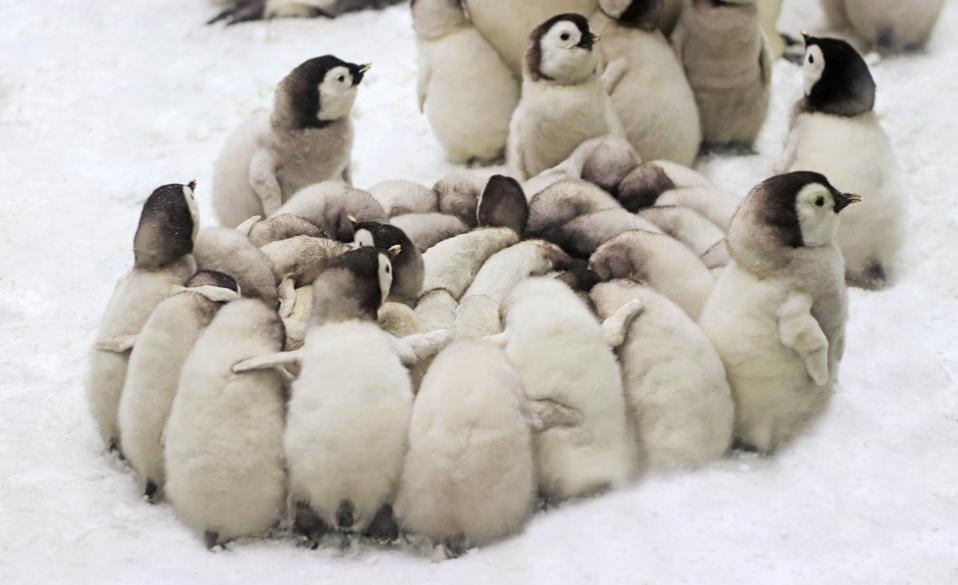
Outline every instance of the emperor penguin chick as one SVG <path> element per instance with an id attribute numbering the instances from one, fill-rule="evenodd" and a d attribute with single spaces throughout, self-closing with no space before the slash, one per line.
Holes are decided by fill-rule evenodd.
<path id="1" fill-rule="evenodd" d="M 400 215 L 415 213 L 430 213 L 438 211 L 438 199 L 435 191 L 417 183 L 403 180 L 389 180 L 377 184 L 370 188 L 369 193 L 379 202 L 387 216 L 391 218 Z"/>
<path id="2" fill-rule="evenodd" d="M 809 170 L 824 173 L 837 188 L 861 193 L 865 201 L 843 213 L 837 240 L 844 256 L 846 276 L 850 284 L 870 288 L 882 288 L 893 283 L 900 268 L 899 256 L 906 238 L 908 199 L 901 172 L 890 141 L 873 110 L 875 100 L 876 86 L 865 62 L 853 47 L 843 40 L 807 37 L 803 69 L 805 96 L 796 106 L 780 168 L 784 170 Z"/>
<path id="3" fill-rule="evenodd" d="M 285 403 L 284 379 L 273 371 L 232 374 L 230 370 L 237 361 L 281 350 L 286 336 L 282 322 L 275 310 L 256 299 L 242 299 L 225 305 L 198 339 L 183 366 L 179 384 L 165 432 L 166 495 L 178 516 L 191 528 L 204 535 L 209 547 L 243 536 L 260 536 L 280 521 L 285 502 L 286 482 L 282 444 Z"/>
<path id="4" fill-rule="evenodd" d="M 412 0 L 413 24 L 417 38 L 418 60 L 418 98 L 420 111 L 425 110 L 434 133 L 451 161 L 457 163 L 477 162 L 488 163 L 501 158 L 506 144 L 511 116 L 519 100 L 519 82 L 497 52 L 479 33 L 467 19 L 460 0 Z"/>
<path id="5" fill-rule="evenodd" d="M 524 181 L 562 162 L 585 140 L 609 134 L 623 135 L 623 129 L 610 99 L 597 73 L 597 57 L 593 48 L 598 37 L 590 30 L 587 18 L 578 14 L 562 14 L 549 19 L 534 30 L 530 37 L 523 77 L 522 97 L 511 121 L 507 151 L 507 161 L 511 174 L 520 181 Z"/>
<path id="6" fill-rule="evenodd" d="M 704 144 L 712 146 L 732 146 L 751 148 L 764 124 L 769 109 L 772 68 L 771 53 L 761 28 L 756 4 L 757 0 L 731 0 L 719 2 L 712 0 L 689 0 L 671 40 L 676 53 L 683 65 L 698 106 Z"/>
<path id="7" fill-rule="evenodd" d="M 635 299 L 641 300 L 643 308 L 641 313 L 630 322 L 624 342 L 617 351 L 622 370 L 626 399 L 633 422 L 642 467 L 657 471 L 668 471 L 695 467 L 720 457 L 731 443 L 734 420 L 734 405 L 722 362 L 709 340 L 694 322 L 676 305 L 650 288 L 623 279 L 596 285 L 591 292 L 598 316 L 603 319 L 609 318 L 622 306 Z"/>
<path id="8" fill-rule="evenodd" d="M 215 167 L 213 207 L 219 220 L 224 226 L 235 227 L 253 215 L 268 216 L 274 214 L 292 194 L 307 186 L 324 180 L 337 179 L 350 180 L 351 151 L 353 140 L 353 127 L 349 117 L 359 84 L 369 66 L 347 63 L 329 54 L 303 62 L 283 79 L 277 90 L 272 113 L 256 112 L 228 138 Z"/>
<path id="9" fill-rule="evenodd" d="M 734 218 L 728 236 L 728 248 L 733 260 L 724 270 L 702 314 L 700 324 L 724 362 L 736 405 L 736 435 L 743 444 L 766 454 L 776 450 L 797 433 L 801 427 L 825 408 L 837 379 L 839 362 L 843 353 L 848 308 L 842 254 L 834 241 L 841 211 L 861 197 L 838 192 L 823 175 L 811 172 L 794 172 L 770 178 L 753 189 Z"/>
<path id="10" fill-rule="evenodd" d="M 643 210 L 637 214 L 642 218 L 648 220 L 664 232 L 684 244 L 700 257 L 704 255 L 718 243 L 724 239 L 724 231 L 693 209 L 677 206 L 654 206 Z"/>
<path id="11" fill-rule="evenodd" d="M 615 194 L 624 208 L 632 212 L 637 212 L 644 208 L 654 206 L 676 206 L 687 207 L 699 213 L 725 232 L 738 206 L 740 199 L 715 187 L 711 182 L 694 170 L 669 161 L 660 160 L 643 163 L 629 174 L 620 184 Z"/>
<path id="12" fill-rule="evenodd" d="M 460 298 L 486 260 L 493 254 L 504 248 L 518 243 L 520 237 L 511 228 L 480 228 L 444 241 L 430 248 L 423 256 L 425 274 L 423 285 L 423 292 L 439 289 L 447 290 L 456 300 Z"/>
<path id="13" fill-rule="evenodd" d="M 359 247 L 370 246 L 384 253 L 396 252 L 391 257 L 393 276 L 389 299 L 408 304 L 415 303 L 422 291 L 424 273 L 423 260 L 420 252 L 401 229 L 393 225 L 375 222 L 357 222 L 354 226 L 355 234 L 354 245 Z"/>
<path id="14" fill-rule="evenodd" d="M 469 227 L 475 227 L 477 223 L 476 210 L 478 205 L 478 201 L 485 184 L 481 178 L 468 171 L 453 171 L 443 177 L 433 185 L 433 189 L 438 199 L 438 212 L 454 215 Z"/>
<path id="15" fill-rule="evenodd" d="M 623 278 L 645 282 L 677 304 L 694 320 L 698 319 L 715 283 L 715 279 L 699 257 L 687 247 L 671 237 L 666 235 L 637 230 L 622 233 L 601 246 L 590 259 L 590 267 L 604 280 Z"/>
<path id="16" fill-rule="evenodd" d="M 327 238 L 304 236 L 298 236 L 270 243 L 260 249 L 269 260 L 275 280 L 280 283 L 277 288 L 280 305 L 280 314 L 284 319 L 291 316 L 296 304 L 296 289 L 311 285 L 321 271 L 325 263 L 332 257 L 343 254 L 351 249 L 349 245 Z"/>
<path id="17" fill-rule="evenodd" d="M 370 193 L 352 187 L 343 181 L 325 181 L 300 190 L 279 210 L 278 214 L 290 214 L 304 218 L 318 226 L 331 238 L 344 242 L 352 242 L 354 238 L 353 222 L 350 217 L 360 221 L 387 222 L 387 215 L 380 203 Z"/>
<path id="18" fill-rule="evenodd" d="M 552 240 L 562 227 L 572 220 L 579 216 L 607 210 L 621 209 L 621 205 L 608 193 L 588 182 L 580 179 L 567 179 L 553 184 L 531 198 L 529 205 L 530 215 L 526 231 L 528 235 Z"/>
<path id="19" fill-rule="evenodd" d="M 409 435 L 409 446 L 396 500 L 396 512 L 400 525 L 407 531 L 423 535 L 455 552 L 483 545 L 519 530 L 531 514 L 534 507 L 536 483 L 531 432 L 521 413 L 521 381 L 501 350 L 490 343 L 476 340 L 457 341 L 438 355 L 425 377 L 413 409 Z"/>
<path id="20" fill-rule="evenodd" d="M 445 333 L 414 336 L 421 344 L 413 347 L 406 337 L 400 341 L 383 332 L 376 324 L 377 311 L 388 294 L 392 279 L 389 257 L 370 247 L 363 247 L 331 259 L 314 284 L 314 311 L 303 349 L 237 364 L 234 372 L 298 361 L 302 369 L 291 390 L 284 441 L 290 479 L 291 503 L 308 507 L 326 527 L 351 532 L 363 532 L 393 499 L 405 453 L 413 397 L 408 373 L 404 366 L 438 351 L 445 342 Z"/>
<path id="21" fill-rule="evenodd" d="M 664 34 L 656 28 L 664 6 L 664 0 L 599 0 L 600 9 L 590 19 L 591 28 L 603 38 L 598 49 L 603 68 L 602 78 L 624 127 L 626 136 L 643 160 L 667 159 L 690 166 L 697 157 L 702 136 L 696 100 L 682 67 Z"/>
<path id="22" fill-rule="evenodd" d="M 289 214 L 283 214 L 263 220 L 260 216 L 254 216 L 245 221 L 236 228 L 241 234 L 245 234 L 254 246 L 261 248 L 273 242 L 301 236 L 318 237 L 325 237 L 325 231 L 306 219 Z"/>
<path id="23" fill-rule="evenodd" d="M 223 303 L 239 298 L 238 288 L 234 279 L 222 273 L 199 271 L 187 282 L 184 290 L 167 298 L 156 306 L 137 338 L 130 356 L 128 372 L 119 404 L 120 436 L 124 454 L 137 474 L 144 494 L 152 503 L 161 495 L 165 478 L 162 437 L 180 379 L 181 370 L 196 340 L 212 320 Z"/>
<path id="24" fill-rule="evenodd" d="M 118 281 L 102 318 L 95 345 L 90 356 L 87 390 L 88 404 L 99 434 L 106 447 L 119 450 L 120 432 L 118 424 L 118 408 L 127 373 L 130 351 L 135 339 L 156 306 L 194 273 L 197 264 L 192 254 L 199 225 L 198 209 L 193 193 L 195 182 L 187 185 L 173 184 L 158 187 L 144 203 L 134 239 L 134 265 L 131 271 Z"/>
<path id="25" fill-rule="evenodd" d="M 601 326 L 589 310 L 565 284 L 547 276 L 526 280 L 514 288 L 503 306 L 506 325 L 504 337 L 506 354 L 520 376 L 527 397 L 533 400 L 551 400 L 582 413 L 582 424 L 574 428 L 554 428 L 539 434 L 535 439 L 539 492 L 547 498 L 556 500 L 589 495 L 626 484 L 634 475 L 634 451 L 626 417 L 621 372 Z"/>
<path id="26" fill-rule="evenodd" d="M 235 279 L 243 296 L 262 300 L 270 306 L 275 306 L 278 301 L 277 281 L 273 271 L 273 267 L 268 257 L 250 241 L 248 237 L 234 229 L 222 227 L 205 227 L 198 232 L 194 253 L 198 269 L 220 272 L 229 275 Z"/>
<path id="27" fill-rule="evenodd" d="M 499 53 L 518 79 L 522 74 L 523 66 L 523 57 L 527 48 L 530 31 L 547 19 L 561 13 L 576 13 L 586 15 L 592 14 L 597 7 L 597 0 L 524 0 L 520 2 L 504 2 L 500 0 L 463 0 L 470 20 L 483 36 Z"/>
<path id="28" fill-rule="evenodd" d="M 895 2 L 888 0 L 821 0 L 831 27 L 840 30 L 849 26 L 862 39 L 882 52 L 895 52 L 916 50 L 921 48 L 928 42 L 944 5 L 944 0 L 912 0 L 908 2 Z"/>
<path id="29" fill-rule="evenodd" d="M 442 213 L 411 213 L 395 216 L 390 219 L 391 224 L 403 230 L 419 251 L 423 253 L 438 243 L 468 231 L 469 227 L 456 216 Z"/>

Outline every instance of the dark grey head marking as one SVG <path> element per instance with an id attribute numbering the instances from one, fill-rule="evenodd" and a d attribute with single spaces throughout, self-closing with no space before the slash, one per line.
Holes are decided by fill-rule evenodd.
<path id="1" fill-rule="evenodd" d="M 650 162 L 641 164 L 622 180 L 615 194 L 625 209 L 634 213 L 643 208 L 652 206 L 661 194 L 676 187 L 676 185 L 660 166 Z"/>
<path id="2" fill-rule="evenodd" d="M 586 268 L 577 268 L 559 274 L 556 279 L 570 287 L 573 291 L 589 292 L 601 281 L 600 277 L 594 272 Z"/>
<path id="3" fill-rule="evenodd" d="M 200 270 L 193 275 L 187 282 L 185 286 L 189 288 L 203 286 L 213 286 L 228 289 L 238 293 L 239 288 L 234 278 L 224 273 L 210 270 Z"/>
<path id="4" fill-rule="evenodd" d="M 155 269 L 165 266 L 192 252 L 194 243 L 193 239 L 194 227 L 193 217 L 184 190 L 189 186 L 181 184 L 169 184 L 157 188 L 144 203 L 134 241 L 135 265 L 140 268 Z"/>
<path id="5" fill-rule="evenodd" d="M 362 247 L 328 259 L 323 265 L 314 286 L 314 300 L 313 313 L 322 323 L 329 314 L 336 314 L 336 307 L 323 306 L 328 303 L 348 303 L 353 306 L 366 318 L 375 320 L 379 308 L 382 302 L 382 294 L 379 277 L 379 251 L 372 247 Z M 323 285 L 331 281 L 333 285 L 327 288 Z M 328 298 L 327 294 L 335 294 L 336 298 Z"/>
<path id="6" fill-rule="evenodd" d="M 542 52 L 541 39 L 557 23 L 561 21 L 570 21 L 578 28 L 581 34 L 580 47 L 587 49 L 591 49 L 596 39 L 590 31 L 587 17 L 580 14 L 572 13 L 565 13 L 556 15 L 547 20 L 534 29 L 530 34 L 528 47 L 525 56 L 528 71 L 532 80 L 537 81 L 541 79 L 552 80 L 541 72 Z"/>
<path id="7" fill-rule="evenodd" d="M 325 55 L 307 61 L 298 66 L 284 78 L 280 85 L 277 97 L 287 99 L 295 128 L 323 128 L 332 122 L 319 120 L 317 115 L 321 108 L 319 86 L 323 81 L 327 72 L 336 67 L 341 66 L 348 68 L 353 77 L 353 84 L 358 85 L 361 81 L 365 71 L 361 65 L 345 62 L 333 55 Z"/>
<path id="8" fill-rule="evenodd" d="M 826 177 L 819 173 L 807 171 L 798 171 L 771 177 L 753 189 L 749 196 L 755 220 L 772 228 L 772 232 L 780 245 L 796 248 L 805 246 L 796 207 L 796 196 L 809 184 L 819 184 L 827 188 L 832 194 L 836 202 L 843 201 L 846 197 L 831 185 Z"/>
<path id="9" fill-rule="evenodd" d="M 619 18 L 619 22 L 627 26 L 631 26 L 647 30 L 652 30 L 656 28 L 661 17 L 664 3 L 664 0 L 633 0 Z"/>
<path id="10" fill-rule="evenodd" d="M 529 217 L 529 207 L 524 193 L 518 182 L 513 178 L 495 174 L 488 182 L 479 199 L 477 210 L 478 225 L 484 227 L 508 227 L 521 236 L 525 231 Z"/>
<path id="11" fill-rule="evenodd" d="M 824 69 L 820 77 L 804 100 L 804 110 L 849 117 L 872 111 L 875 103 L 877 86 L 864 59 L 847 41 L 836 39 L 805 36 L 806 49 L 816 46 L 821 50 L 825 60 Z M 806 55 L 805 60 L 813 59 L 813 55 Z"/>

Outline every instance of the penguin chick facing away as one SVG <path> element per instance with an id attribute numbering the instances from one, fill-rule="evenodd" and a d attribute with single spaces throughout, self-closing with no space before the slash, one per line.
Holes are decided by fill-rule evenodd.
<path id="1" fill-rule="evenodd" d="M 640 299 L 643 307 L 642 312 L 629 325 L 624 341 L 617 352 L 621 364 L 626 400 L 632 420 L 641 466 L 656 471 L 667 471 L 696 467 L 721 456 L 730 446 L 734 422 L 734 405 L 722 362 L 708 339 L 694 322 L 676 305 L 650 288 L 624 279 L 597 284 L 590 293 L 599 317 L 608 318 L 629 301 Z"/>
<path id="2" fill-rule="evenodd" d="M 944 5 L 944 0 L 912 0 L 908 2 L 894 2 L 887 0 L 820 0 L 831 30 L 840 31 L 850 28 L 863 40 L 884 53 L 917 50 L 923 47 L 930 38 Z"/>
<path id="3" fill-rule="evenodd" d="M 120 432 L 118 421 L 118 408 L 127 374 L 130 352 L 136 336 L 147 321 L 154 308 L 195 272 L 196 262 L 192 254 L 199 224 L 198 208 L 194 196 L 195 183 L 165 185 L 155 189 L 144 204 L 134 239 L 134 265 L 131 271 L 118 281 L 102 317 L 95 344 L 90 355 L 86 394 L 90 411 L 102 441 L 111 449 L 119 450 Z"/>
<path id="4" fill-rule="evenodd" d="M 356 222 L 354 226 L 354 245 L 358 247 L 371 246 L 384 253 L 391 254 L 393 273 L 393 279 L 390 291 L 390 299 L 408 304 L 414 303 L 422 291 L 424 272 L 423 258 L 417 248 L 400 228 L 390 224 L 374 222 Z"/>
<path id="5" fill-rule="evenodd" d="M 760 25 L 756 0 L 689 0 L 671 39 L 675 51 L 684 68 L 698 106 L 704 144 L 712 146 L 731 146 L 751 148 L 764 124 L 769 109 L 772 68 L 771 54 Z"/>
<path id="6" fill-rule="evenodd" d="M 254 246 L 261 248 L 273 242 L 301 236 L 318 237 L 325 237 L 323 230 L 308 220 L 289 214 L 282 214 L 265 220 L 258 216 L 253 216 L 235 228 L 241 233 L 247 236 Z"/>
<path id="7" fill-rule="evenodd" d="M 664 6 L 664 0 L 599 0 L 600 9 L 590 18 L 590 27 L 603 38 L 598 48 L 603 71 L 602 80 L 614 104 L 629 141 L 643 160 L 667 159 L 690 166 L 697 156 L 702 136 L 696 100 L 682 67 L 665 36 L 656 27 Z"/>
<path id="8" fill-rule="evenodd" d="M 620 184 L 615 194 L 624 208 L 632 212 L 653 206 L 676 206 L 687 207 L 701 214 L 718 227 L 725 231 L 740 202 L 738 197 L 718 189 L 702 175 L 692 169 L 669 161 L 660 160 L 643 163 L 629 174 Z"/>
<path id="9" fill-rule="evenodd" d="M 231 368 L 237 361 L 282 350 L 286 334 L 281 320 L 275 310 L 258 300 L 242 299 L 224 306 L 196 342 L 184 364 L 165 434 L 166 495 L 178 516 L 195 531 L 205 535 L 209 547 L 238 537 L 264 535 L 279 521 L 285 504 L 286 482 L 282 444 L 285 403 L 284 379 L 277 372 L 261 371 L 231 375 Z"/>
<path id="10" fill-rule="evenodd" d="M 489 163 L 501 158 L 506 144 L 511 116 L 519 100 L 519 82 L 497 52 L 480 34 L 467 19 L 460 0 L 413 0 L 411 7 L 417 41 L 418 63 L 418 100 L 420 112 L 426 111 L 431 128 L 451 161 L 458 163 L 476 162 Z"/>
<path id="11" fill-rule="evenodd" d="M 359 84 L 369 66 L 348 63 L 330 55 L 307 60 L 284 78 L 277 89 L 272 113 L 258 112 L 249 117 L 228 139 L 217 161 L 214 176 L 213 208 L 219 221 L 225 226 L 235 227 L 254 215 L 271 216 L 297 191 L 312 184 L 331 179 L 350 181 L 349 171 L 353 138 L 353 126 L 349 117 Z"/>
<path id="12" fill-rule="evenodd" d="M 387 216 L 379 202 L 369 193 L 352 187 L 343 181 L 325 181 L 310 186 L 299 191 L 279 210 L 278 214 L 290 214 L 304 218 L 318 226 L 331 238 L 344 242 L 352 242 L 354 238 L 353 222 L 349 218 L 351 217 L 360 221 L 387 222 Z"/>
<path id="13" fill-rule="evenodd" d="M 438 212 L 454 215 L 469 227 L 475 227 L 477 223 L 476 211 L 480 195 L 485 185 L 484 181 L 471 172 L 465 171 L 453 171 L 442 178 L 434 184 L 433 188 L 438 200 Z"/>
<path id="14" fill-rule="evenodd" d="M 518 373 L 528 398 L 534 400 L 550 400 L 582 413 L 582 423 L 574 429 L 554 429 L 535 436 L 535 446 L 539 491 L 547 499 L 559 500 L 587 495 L 622 486 L 632 478 L 635 471 L 633 441 L 628 428 L 620 369 L 603 329 L 589 310 L 567 286 L 558 280 L 540 277 L 526 280 L 514 288 L 502 307 L 506 328 L 501 337 L 508 359 Z"/>
<path id="15" fill-rule="evenodd" d="M 454 556 L 473 546 L 480 546 L 518 531 L 534 510 L 536 483 L 531 430 L 522 414 L 522 382 L 501 350 L 490 343 L 476 340 L 456 341 L 438 355 L 424 378 L 413 409 L 409 432 L 409 446 L 396 500 L 396 516 L 405 531 L 423 535 L 437 543 L 443 543 Z"/>
<path id="16" fill-rule="evenodd" d="M 252 244 L 247 236 L 234 229 L 222 227 L 207 227 L 200 230 L 197 236 L 194 252 L 198 269 L 221 272 L 229 275 L 235 279 L 243 296 L 262 300 L 270 306 L 275 307 L 278 301 L 277 283 L 270 260 L 262 251 Z"/>
<path id="17" fill-rule="evenodd" d="M 842 40 L 807 37 L 803 69 L 805 95 L 796 106 L 780 168 L 784 170 L 811 170 L 825 174 L 836 188 L 861 193 L 865 201 L 843 213 L 837 239 L 845 260 L 846 276 L 850 284 L 870 288 L 882 288 L 895 281 L 906 236 L 908 198 L 900 168 L 887 135 L 874 112 L 876 85 L 864 60 L 852 46 Z"/>
<path id="18" fill-rule="evenodd" d="M 522 96 L 511 121 L 507 151 L 507 161 L 511 174 L 522 182 L 562 162 L 585 140 L 610 134 L 623 135 L 623 130 L 612 103 L 597 73 L 597 57 L 593 46 L 599 38 L 590 30 L 588 20 L 580 14 L 562 14 L 550 18 L 535 29 L 530 36 L 523 76 Z"/>
<path id="19" fill-rule="evenodd" d="M 826 406 L 836 382 L 839 362 L 844 350 L 847 303 L 842 254 L 834 240 L 839 227 L 839 214 L 850 204 L 860 201 L 860 196 L 841 193 L 821 174 L 803 171 L 774 176 L 752 189 L 731 224 L 727 244 L 733 261 L 725 268 L 701 316 L 700 325 L 723 360 L 736 404 L 736 434 L 741 444 L 768 454 L 783 445 Z"/>
<path id="20" fill-rule="evenodd" d="M 590 266 L 602 279 L 625 278 L 646 283 L 678 305 L 694 320 L 698 318 L 714 287 L 715 279 L 699 257 L 685 245 L 667 235 L 637 230 L 622 233 L 599 247 L 590 259 Z"/>
<path id="21" fill-rule="evenodd" d="M 152 503 L 161 496 L 165 478 L 162 437 L 178 386 L 182 367 L 197 339 L 214 317 L 223 303 L 239 298 L 238 287 L 234 279 L 222 273 L 202 271 L 192 276 L 182 291 L 167 298 L 156 306 L 137 338 L 129 359 L 129 366 L 119 405 L 120 436 L 124 454 L 137 475 L 145 495 Z"/>
<path id="22" fill-rule="evenodd" d="M 405 450 L 412 407 L 412 390 L 405 364 L 411 365 L 439 350 L 449 340 L 445 331 L 397 339 L 381 331 L 375 321 L 378 309 L 388 293 L 392 278 L 389 259 L 371 247 L 363 247 L 332 259 L 313 285 L 314 307 L 312 322 L 302 350 L 244 361 L 233 368 L 240 372 L 297 362 L 302 370 L 292 386 L 284 443 L 290 478 L 290 503 L 307 505 L 325 526 L 343 531 L 363 532 L 386 505 L 390 505 L 399 480 Z"/>
<path id="23" fill-rule="evenodd" d="M 641 163 L 637 153 L 630 143 L 623 137 L 614 135 L 608 135 L 587 140 L 581 144 L 561 163 L 540 173 L 524 182 L 523 188 L 529 199 L 551 186 L 566 179 L 583 179 L 610 193 L 614 193 L 621 180 Z"/>

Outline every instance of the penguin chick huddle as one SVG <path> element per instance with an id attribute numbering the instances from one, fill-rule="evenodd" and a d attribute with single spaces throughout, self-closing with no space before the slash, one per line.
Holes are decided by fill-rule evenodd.
<path id="1" fill-rule="evenodd" d="M 838 379 L 848 313 L 846 281 L 876 276 L 873 226 L 887 216 L 865 212 L 848 234 L 838 219 L 870 205 L 862 196 L 836 188 L 832 174 L 850 183 L 866 175 L 893 189 L 894 168 L 869 160 L 819 173 L 811 163 L 835 164 L 822 148 L 884 137 L 872 113 L 875 85 L 861 56 L 844 41 L 806 37 L 805 95 L 797 106 L 782 172 L 759 184 L 742 200 L 685 166 L 666 160 L 644 160 L 627 139 L 614 133 L 581 140 L 567 157 L 524 180 L 456 171 L 429 187 L 396 179 L 362 190 L 350 185 L 352 127 L 347 116 L 366 68 L 327 55 L 294 68 L 278 87 L 272 114 L 255 114 L 228 140 L 216 168 L 213 205 L 222 225 L 201 228 L 193 183 L 161 185 L 145 201 L 133 240 L 134 267 L 117 283 L 92 350 L 87 389 L 91 413 L 105 446 L 127 460 L 149 502 L 168 501 L 179 518 L 213 547 L 238 538 L 290 533 L 315 544 L 355 537 L 439 547 L 450 557 L 521 531 L 536 509 L 629 486 L 644 474 L 696 469 L 736 446 L 769 454 L 788 444 L 825 410 Z M 542 28 L 545 38 L 587 44 L 583 20 L 560 18 Z M 547 76 L 577 69 L 541 54 Z M 888 190 L 886 207 L 901 194 Z"/>

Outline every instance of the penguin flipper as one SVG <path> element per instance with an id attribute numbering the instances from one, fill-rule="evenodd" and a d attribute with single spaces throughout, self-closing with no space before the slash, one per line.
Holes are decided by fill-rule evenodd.
<path id="1" fill-rule="evenodd" d="M 295 308 L 296 302 L 296 297 L 295 284 L 292 278 L 287 277 L 282 280 L 277 289 L 280 301 L 279 314 L 281 318 L 285 319 L 291 316 Z"/>
<path id="2" fill-rule="evenodd" d="M 271 216 L 282 206 L 282 192 L 276 174 L 276 163 L 270 152 L 263 148 L 259 148 L 251 159 L 249 171 L 249 181 L 251 186 L 260 198 L 264 215 Z"/>
<path id="3" fill-rule="evenodd" d="M 302 360 L 302 350 L 296 350 L 294 351 L 282 352 L 251 358 L 238 362 L 232 366 L 231 371 L 235 374 L 243 373 L 253 371 L 284 368 L 288 366 L 300 367 Z"/>
<path id="4" fill-rule="evenodd" d="M 608 63 L 603 72 L 601 77 L 607 93 L 611 95 L 620 81 L 628 70 L 628 62 L 623 58 L 617 58 Z"/>
<path id="5" fill-rule="evenodd" d="M 393 345 L 404 366 L 410 367 L 428 358 L 437 353 L 452 342 L 452 333 L 447 329 L 441 329 L 436 331 L 411 335 L 400 338 L 393 337 Z"/>
<path id="6" fill-rule="evenodd" d="M 432 73 L 429 64 L 429 60 L 420 54 L 418 61 L 417 95 L 420 114 L 423 113 L 427 97 L 427 92 Z"/>
<path id="7" fill-rule="evenodd" d="M 602 323 L 601 328 L 606 341 L 611 348 L 616 349 L 624 343 L 628 329 L 634 318 L 638 316 L 644 309 L 644 303 L 639 299 L 633 299 L 618 309 Z"/>
<path id="8" fill-rule="evenodd" d="M 522 406 L 523 416 L 534 432 L 542 432 L 555 427 L 573 427 L 581 425 L 583 421 L 583 415 L 577 410 L 548 399 L 540 400 L 526 400 Z"/>
<path id="9" fill-rule="evenodd" d="M 259 215 L 256 215 L 249 218 L 243 222 L 235 228 L 236 230 L 244 235 L 249 236 L 252 230 L 253 226 L 259 222 L 263 217 Z"/>
<path id="10" fill-rule="evenodd" d="M 240 294 L 236 291 L 219 286 L 209 285 L 203 285 L 194 287 L 177 287 L 176 292 L 191 292 L 199 294 L 214 302 L 228 302 L 240 299 Z"/>
<path id="11" fill-rule="evenodd" d="M 138 335 L 121 335 L 112 337 L 100 339 L 96 341 L 96 348 L 100 350 L 115 353 L 125 353 L 129 351 L 134 347 Z"/>
<path id="12" fill-rule="evenodd" d="M 794 350 L 803 359 L 807 373 L 819 387 L 827 384 L 829 377 L 828 353 L 829 343 L 818 322 L 811 313 L 812 303 L 811 297 L 804 293 L 791 293 L 777 310 L 779 339 L 782 344 Z"/>

